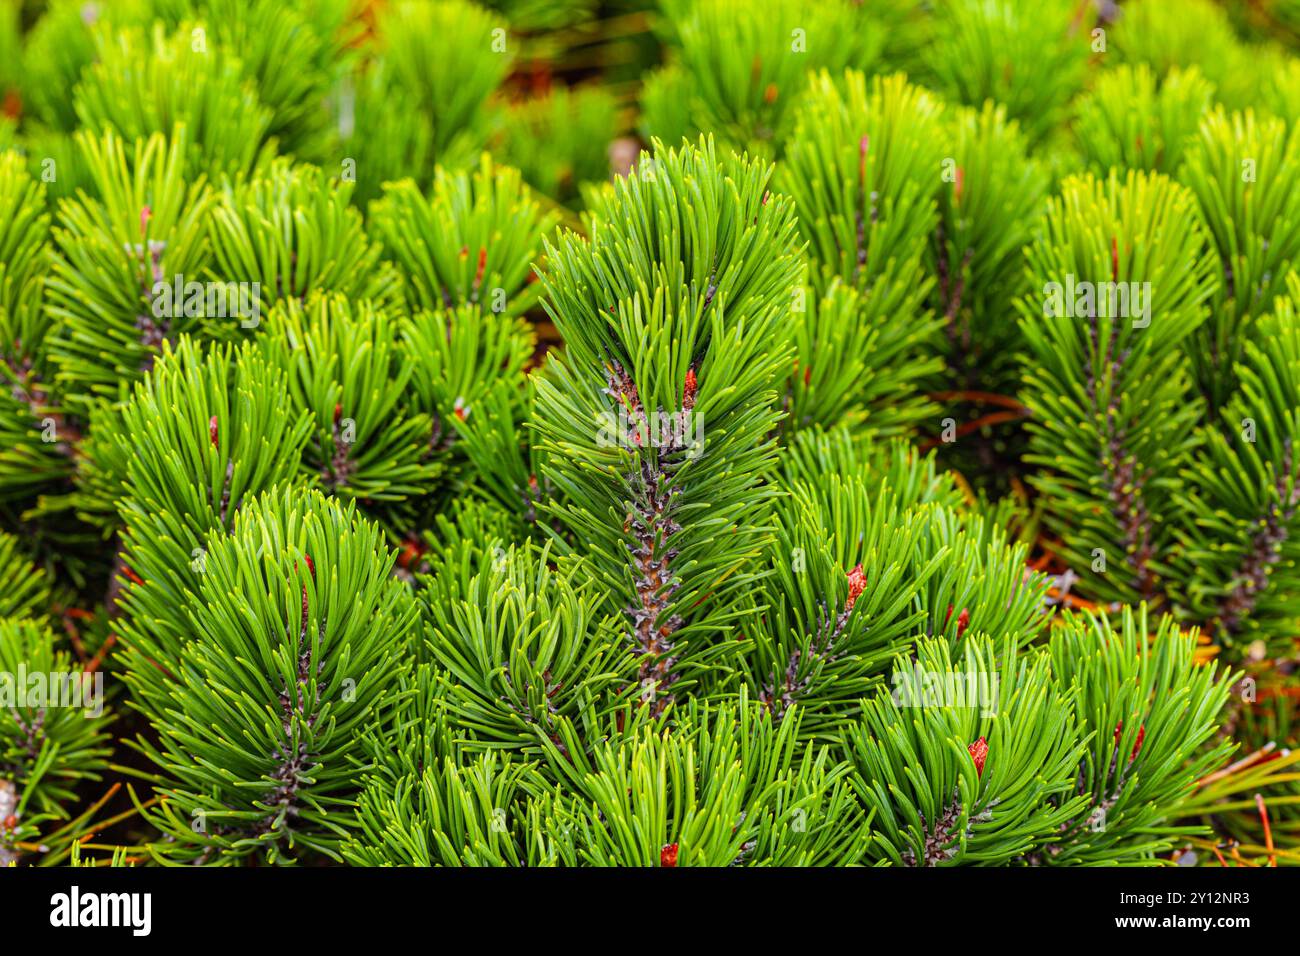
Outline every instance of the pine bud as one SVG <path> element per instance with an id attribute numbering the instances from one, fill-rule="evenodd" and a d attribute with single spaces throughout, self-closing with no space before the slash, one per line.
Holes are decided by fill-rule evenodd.
<path id="1" fill-rule="evenodd" d="M 213 447 L 218 447 L 219 429 L 218 419 L 215 415 L 210 418 L 209 427 L 209 433 L 210 441 Z"/>
<path id="2" fill-rule="evenodd" d="M 982 772 L 984 768 L 989 749 L 985 738 L 981 737 L 968 746 L 968 751 L 974 762 L 977 772 L 977 776 L 982 777 Z"/>
<path id="3" fill-rule="evenodd" d="M 485 271 L 487 255 L 487 251 L 485 247 L 481 247 L 479 251 L 476 272 L 473 283 L 473 287 L 476 291 L 481 284 Z"/>
<path id="4" fill-rule="evenodd" d="M 409 570 L 414 568 L 426 550 L 418 538 L 412 535 L 404 541 L 396 563 L 402 568 Z"/>
<path id="5" fill-rule="evenodd" d="M 677 863 L 678 851 L 678 843 L 671 843 L 661 848 L 660 861 L 662 867 L 675 867 Z"/>
<path id="6" fill-rule="evenodd" d="M 857 564 L 848 574 L 849 592 L 845 610 L 852 610 L 858 597 L 864 592 L 867 582 L 861 564 Z"/>
<path id="7" fill-rule="evenodd" d="M 1129 758 L 1129 762 L 1135 760 L 1139 753 L 1143 744 L 1145 733 L 1145 726 L 1144 724 L 1139 727 L 1139 731 Z M 1113 735 L 1114 744 L 1118 745 L 1121 737 L 1123 725 L 1122 719 L 1117 725 Z"/>

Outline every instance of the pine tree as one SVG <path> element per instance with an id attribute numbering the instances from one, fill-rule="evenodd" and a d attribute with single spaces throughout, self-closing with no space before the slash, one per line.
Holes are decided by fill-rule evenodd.
<path id="1" fill-rule="evenodd" d="M 1257 119 L 1252 111 L 1229 114 L 1220 108 L 1205 116 L 1187 156 L 1182 178 L 1197 195 L 1220 267 L 1219 292 L 1196 354 L 1201 387 L 1217 408 L 1236 386 L 1235 366 L 1241 359 L 1253 319 L 1270 309 L 1300 252 L 1300 232 L 1295 225 L 1296 197 L 1284 185 L 1300 166 L 1300 142 L 1285 122 L 1277 119 Z"/>
<path id="2" fill-rule="evenodd" d="M 1120 15 L 1115 18 L 1112 41 L 1115 51 L 1124 62 L 1147 63 L 1159 78 L 1163 78 L 1173 69 L 1195 65 L 1206 71 L 1207 78 L 1218 88 L 1218 94 L 1231 109 L 1243 104 L 1232 101 L 1240 97 L 1250 98 L 1249 84 L 1233 74 L 1244 68 L 1247 51 L 1235 35 L 1222 8 L 1209 0 L 1188 0 L 1176 16 L 1155 0 L 1134 0 L 1124 6 Z"/>
<path id="3" fill-rule="evenodd" d="M 337 123 L 342 166 L 357 178 L 359 203 L 377 197 L 381 183 L 411 177 L 423 185 L 432 175 L 436 163 L 450 168 L 469 165 L 489 134 L 488 97 L 504 78 L 514 54 L 503 22 L 479 6 L 460 0 L 402 1 L 385 5 L 376 19 L 371 56 L 361 58 L 339 95 Z M 393 109 L 393 102 L 407 101 L 406 108 Z"/>
<path id="4" fill-rule="evenodd" d="M 233 47 L 216 46 L 209 52 L 205 26 L 186 23 L 170 34 L 157 24 L 149 34 L 143 29 L 97 32 L 95 56 L 73 93 L 79 128 L 93 135 L 112 130 L 125 140 L 168 132 L 177 124 L 186 127 L 189 168 L 211 174 L 245 175 L 268 157 L 270 148 L 270 113 L 258 100 L 252 83 L 245 80 Z M 88 169 L 100 165 L 87 156 Z"/>
<path id="5" fill-rule="evenodd" d="M 506 166 L 498 170 L 486 153 L 474 173 L 437 170 L 429 197 L 411 179 L 385 186 L 385 195 L 370 210 L 372 227 L 382 239 L 386 255 L 400 267 L 406 279 L 406 297 L 411 308 L 436 309 L 469 303 L 510 315 L 522 314 L 536 298 L 525 286 L 531 278 L 530 264 L 539 252 L 540 237 L 554 224 L 555 216 L 543 213 L 516 171 Z"/>
<path id="6" fill-rule="evenodd" d="M 33 618 L 0 616 L 0 701 L 4 701 L 0 716 L 0 798 L 0 865 L 9 865 L 31 853 L 40 853 L 54 821 L 68 819 L 80 784 L 101 779 L 111 750 L 106 729 L 112 718 L 95 692 L 92 676 L 80 667 L 72 667 L 68 651 L 58 650 L 51 626 Z"/>
<path id="7" fill-rule="evenodd" d="M 276 489 L 243 504 L 230 535 L 209 536 L 199 570 L 178 601 L 158 610 L 166 633 L 137 618 L 138 633 L 128 641 L 125 680 L 137 705 L 158 733 L 157 740 L 142 738 L 135 744 L 157 767 L 156 783 L 164 801 L 148 817 L 167 838 L 149 847 L 159 860 L 235 863 L 252 853 L 274 862 L 315 851 L 336 857 L 339 841 L 349 832 L 356 769 L 348 761 L 355 736 L 395 691 L 400 664 L 414 617 L 414 603 L 401 582 L 387 574 L 395 555 L 384 555 L 378 528 L 319 493 Z M 177 715 L 171 702 L 180 695 L 188 701 L 184 715 Z M 146 559 L 152 542 L 140 541 L 137 548 Z M 151 581 L 137 587 L 147 594 Z"/>
<path id="8" fill-rule="evenodd" d="M 869 87 L 864 74 L 849 70 L 839 80 L 824 72 L 816 75 L 798 114 L 778 184 L 795 202 L 801 232 L 808 245 L 809 274 L 813 287 L 829 297 L 836 279 L 861 293 L 857 306 L 860 339 L 843 343 L 848 354 L 843 356 L 821 336 L 806 342 L 798 369 L 809 388 L 821 362 L 851 360 L 851 355 L 871 364 L 872 377 L 857 374 L 856 383 L 878 381 L 882 393 L 891 395 L 881 426 L 886 431 L 933 414 L 933 406 L 907 393 L 943 366 L 932 350 L 939 333 L 939 322 L 924 304 L 934 280 L 924 272 L 927 239 L 937 224 L 935 193 L 940 160 L 941 103 L 901 75 L 873 79 Z M 808 310 L 801 292 L 797 294 L 794 311 Z M 815 314 L 834 323 L 823 302 Z"/>
<path id="9" fill-rule="evenodd" d="M 1184 70 L 1174 67 L 1159 82 L 1149 65 L 1140 63 L 1132 66 L 1124 65 L 1099 76 L 1094 87 L 1076 102 L 1076 140 L 1091 169 L 1100 174 L 1113 167 L 1127 167 L 1173 174 L 1179 170 L 1189 140 L 1194 136 L 1213 99 L 1214 89 L 1195 66 Z"/>
<path id="10" fill-rule="evenodd" d="M 1006 109 L 987 100 L 982 109 L 964 108 L 947 117 L 949 152 L 942 162 L 944 186 L 938 190 L 939 222 L 932 237 L 928 270 L 939 279 L 931 294 L 932 309 L 944 320 L 947 364 L 969 385 L 997 385 L 994 391 L 1009 389 L 1015 377 L 1013 357 L 1024 347 L 1016 323 L 1007 319 L 1026 283 L 1022 251 L 1035 233 L 1049 181 L 1042 163 L 1032 156 L 1020 127 L 1006 116 Z"/>
<path id="11" fill-rule="evenodd" d="M 0 499 L 23 506 L 31 504 L 36 495 L 72 474 L 72 448 L 58 432 L 63 413 L 54 392 L 54 376 L 48 344 L 52 338 L 42 314 L 49 272 L 50 215 L 46 212 L 44 186 L 30 177 L 16 152 L 0 154 L 0 343 L 0 377 L 4 387 L 0 394 Z"/>
<path id="12" fill-rule="evenodd" d="M 1035 9 L 1007 0 L 943 0 L 938 6 L 930 37 L 924 48 L 922 74 L 933 79 L 934 87 L 955 102 L 978 106 L 991 99 L 1004 104 L 1010 117 L 1020 123 L 1031 140 L 1040 140 L 1053 128 L 1065 104 L 1081 86 L 1092 42 L 1079 21 L 1077 5 L 1065 0 L 1047 0 Z"/>
<path id="13" fill-rule="evenodd" d="M 709 132 L 725 145 L 770 156 L 789 137 L 789 114 L 806 82 L 809 70 L 822 69 L 837 73 L 847 67 L 866 68 L 879 57 L 884 41 L 884 27 L 857 4 L 836 0 L 811 6 L 792 0 L 780 0 L 761 6 L 733 0 L 701 0 L 693 3 L 675 3 L 674 30 L 678 59 L 647 81 L 643 127 L 647 134 L 671 142 Z"/>
<path id="14" fill-rule="evenodd" d="M 1294 192 L 1300 72 L 1284 7 L 1269 21 L 1248 5 L 947 0 L 601 3 L 166 0 L 0 3 L 0 865 L 698 866 L 1295 864 L 1300 858 L 1295 635 L 1300 619 L 1300 255 Z M 54 690 L 91 688 L 70 707 Z"/>
<path id="15" fill-rule="evenodd" d="M 82 193 L 63 205 L 53 235 L 55 250 L 48 286 L 49 313 L 58 327 L 49 340 L 56 376 L 75 411 L 84 416 L 98 399 L 115 400 L 121 397 L 123 383 L 134 381 L 150 369 L 163 343 L 205 325 L 203 313 L 159 298 L 154 287 L 167 288 L 175 276 L 200 276 L 211 258 L 205 229 L 212 196 L 202 174 L 190 179 L 186 170 L 187 137 L 179 126 L 170 140 L 157 133 L 129 147 L 111 130 L 101 138 L 78 133 L 78 145 L 96 180 L 98 199 Z"/>
<path id="16" fill-rule="evenodd" d="M 320 169 L 279 159 L 265 171 L 239 183 L 225 182 L 212 210 L 208 238 L 212 251 L 211 275 L 214 281 L 256 284 L 256 314 L 239 317 L 255 324 L 262 312 L 284 299 L 304 300 L 311 291 L 330 291 L 383 304 L 397 297 L 402 276 L 382 263 L 382 245 L 367 234 L 361 214 L 349 204 L 354 184 L 333 179 L 327 181 Z M 226 311 L 235 313 L 228 303 Z"/>
<path id="17" fill-rule="evenodd" d="M 958 657 L 944 641 L 919 643 L 915 662 L 904 661 L 892 695 L 878 694 L 866 707 L 862 721 L 849 734 L 863 802 L 881 821 L 873 850 L 895 864 L 931 866 L 966 863 L 1005 863 L 1053 839 L 1082 808 L 1082 799 L 1068 793 L 1081 758 L 1082 747 L 1067 697 L 1054 687 L 1047 659 L 1037 654 L 1032 661 L 1017 660 L 1011 647 L 1002 652 L 1000 663 L 994 643 L 971 636 Z M 957 690 L 946 707 L 926 706 L 925 685 L 937 675 Z M 907 711 L 914 706 L 922 709 L 914 719 Z"/>
<path id="18" fill-rule="evenodd" d="M 1296 311 L 1300 296 L 1300 279 L 1291 274 L 1291 297 L 1278 299 L 1274 313 L 1259 320 L 1260 339 L 1247 343 L 1245 359 L 1236 369 L 1242 385 L 1222 413 L 1222 422 L 1203 425 L 1204 453 L 1187 475 L 1186 498 L 1179 503 L 1186 525 L 1181 537 L 1186 569 L 1180 577 L 1185 605 L 1195 620 L 1206 621 L 1222 645 L 1247 648 L 1258 659 L 1273 650 L 1285 654 L 1286 623 L 1297 615 L 1297 549 L 1300 539 L 1300 397 L 1300 321 Z"/>
<path id="19" fill-rule="evenodd" d="M 526 99 L 510 105 L 499 135 L 499 152 L 508 164 L 519 169 L 525 181 L 544 194 L 567 204 L 580 197 L 584 187 L 597 184 L 609 178 L 611 144 L 620 128 L 619 107 L 613 95 L 599 85 L 570 89 L 566 87 L 550 89 L 543 96 Z"/>

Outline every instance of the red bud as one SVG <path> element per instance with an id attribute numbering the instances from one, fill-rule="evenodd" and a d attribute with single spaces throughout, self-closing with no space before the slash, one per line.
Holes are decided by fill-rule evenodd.
<path id="1" fill-rule="evenodd" d="M 1145 733 L 1145 726 L 1144 724 L 1139 727 L 1139 731 L 1129 758 L 1129 762 L 1132 762 L 1138 755 L 1143 744 Z M 1119 721 L 1113 735 L 1113 742 L 1118 745 L 1121 737 L 1123 725 L 1123 721 Z"/>
<path id="2" fill-rule="evenodd" d="M 989 749 L 985 738 L 981 737 L 968 746 L 968 752 L 972 758 L 977 771 L 977 776 L 982 776 L 982 772 L 984 768 Z"/>
<path id="3" fill-rule="evenodd" d="M 210 418 L 209 427 L 209 433 L 210 441 L 213 447 L 218 447 L 219 429 L 218 419 L 215 415 Z"/>
<path id="4" fill-rule="evenodd" d="M 677 863 L 678 853 L 678 843 L 673 843 L 664 846 L 661 850 L 660 859 L 661 866 L 666 867 L 675 867 Z"/>
<path id="5" fill-rule="evenodd" d="M 849 590 L 848 598 L 846 602 L 846 610 L 851 610 L 854 606 L 858 597 L 862 594 L 866 587 L 867 583 L 866 577 L 861 564 L 857 564 L 847 575 Z"/>
<path id="6" fill-rule="evenodd" d="M 963 608 L 958 616 L 957 625 L 957 632 L 956 636 L 960 638 L 969 624 L 970 617 L 968 609 Z M 952 604 L 949 604 L 947 610 L 943 627 L 946 629 L 951 619 L 954 608 Z"/>
<path id="7" fill-rule="evenodd" d="M 414 567 L 426 550 L 418 539 L 413 536 L 407 538 L 403 543 L 402 549 L 397 560 L 399 566 L 408 570 Z"/>

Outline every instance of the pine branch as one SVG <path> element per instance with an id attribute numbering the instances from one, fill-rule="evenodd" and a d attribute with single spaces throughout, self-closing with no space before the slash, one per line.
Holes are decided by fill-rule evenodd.
<path id="1" fill-rule="evenodd" d="M 749 566 L 761 541 L 766 492 L 757 482 L 771 460 L 776 380 L 789 355 L 777 322 L 799 270 L 790 204 L 766 191 L 768 168 L 741 159 L 717 160 L 712 142 L 642 156 L 636 173 L 602 195 L 590 214 L 590 240 L 568 233 L 547 249 L 546 308 L 569 345 L 564 357 L 552 357 L 537 388 L 535 426 L 545 458 L 544 474 L 563 496 L 546 510 L 591 552 L 593 564 L 630 626 L 629 641 L 641 655 L 642 689 L 661 711 L 695 668 L 691 641 L 703 646 L 720 636 L 753 572 Z"/>
<path id="2" fill-rule="evenodd" d="M 1050 503 L 1045 516 L 1047 526 L 1065 539 L 1063 557 L 1080 578 L 1080 591 L 1107 601 L 1163 600 L 1166 588 L 1161 582 L 1172 542 L 1173 486 L 1196 444 L 1194 426 L 1203 411 L 1191 388 L 1190 364 L 1183 349 L 1206 318 L 1206 305 L 1215 287 L 1191 193 L 1164 177 L 1130 173 L 1123 181 L 1114 173 L 1104 182 L 1089 178 L 1067 180 L 1061 196 L 1049 202 L 1047 230 L 1029 249 L 1029 282 L 1043 293 L 1020 301 L 1021 327 L 1029 349 L 1022 367 L 1025 384 L 1021 399 L 1031 412 L 1029 461 L 1042 469 L 1030 479 Z"/>

